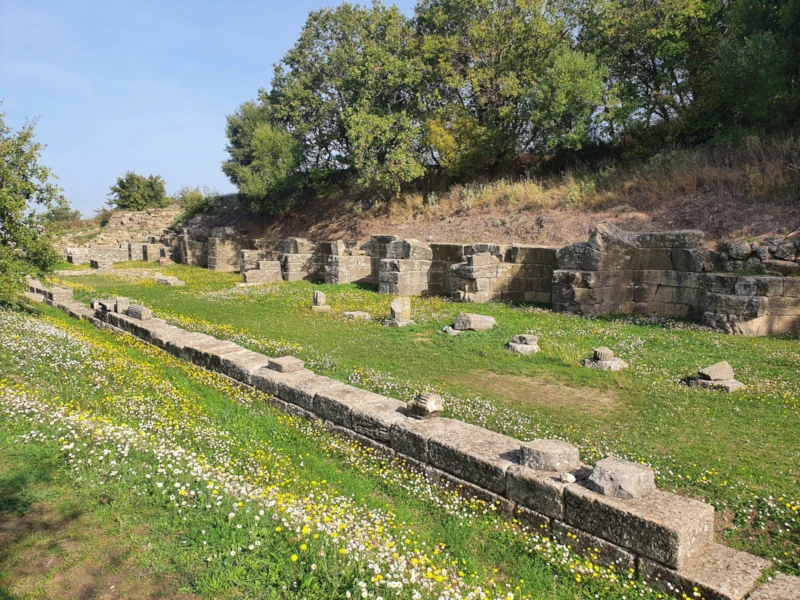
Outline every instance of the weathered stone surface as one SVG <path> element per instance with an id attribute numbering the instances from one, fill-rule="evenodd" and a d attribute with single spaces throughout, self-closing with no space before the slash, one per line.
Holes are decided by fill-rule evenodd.
<path id="1" fill-rule="evenodd" d="M 477 484 L 498 494 L 503 494 L 505 490 L 505 473 L 508 467 L 518 462 L 518 454 L 519 442 L 509 437 L 469 424 L 454 421 L 450 426 L 428 441 L 428 449 L 429 463 L 458 477 Z"/>
<path id="2" fill-rule="evenodd" d="M 565 488 L 565 520 L 568 524 L 672 568 L 680 568 L 700 549 L 713 541 L 714 508 L 699 501 L 657 490 L 643 498 L 627 500 L 601 495 L 577 483 Z"/>
<path id="3" fill-rule="evenodd" d="M 536 344 L 524 344 L 518 343 L 511 341 L 507 346 L 510 351 L 522 355 L 527 355 L 540 352 L 540 347 Z"/>
<path id="4" fill-rule="evenodd" d="M 391 318 L 395 320 L 410 321 L 411 317 L 411 305 L 410 298 L 406 296 L 393 299 L 390 305 Z"/>
<path id="5" fill-rule="evenodd" d="M 778 245 L 774 252 L 775 258 L 779 260 L 794 261 L 796 258 L 796 248 L 794 242 L 788 241 Z"/>
<path id="6" fill-rule="evenodd" d="M 636 567 L 636 556 L 623 548 L 602 539 L 570 526 L 560 521 L 553 521 L 551 525 L 553 536 L 563 545 L 567 546 L 578 554 L 589 557 L 593 563 L 608 566 L 613 566 L 622 573 Z"/>
<path id="7" fill-rule="evenodd" d="M 370 402 L 374 404 L 379 403 L 387 398 L 380 395 L 345 384 L 341 384 L 323 390 L 316 394 L 314 401 L 314 412 L 321 417 L 341 426 L 353 429 L 353 412 L 354 408 Z M 363 435 L 368 435 L 365 431 L 360 431 Z M 389 435 L 384 438 L 389 441 Z"/>
<path id="8" fill-rule="evenodd" d="M 425 477 L 437 486 L 456 491 L 461 497 L 472 498 L 483 501 L 497 513 L 510 518 L 514 512 L 515 508 L 513 502 L 480 486 L 466 481 L 435 467 L 428 465 L 424 467 Z M 549 518 L 539 515 L 538 522 L 549 523 Z M 532 514 L 533 510 L 527 512 Z"/>
<path id="9" fill-rule="evenodd" d="M 358 433 L 372 439 L 387 444 L 391 444 L 391 428 L 396 422 L 407 420 L 405 403 L 395 399 L 374 394 L 360 404 L 351 407 L 352 428 Z"/>
<path id="10" fill-rule="evenodd" d="M 645 497 L 656 489 L 653 469 L 646 466 L 614 457 L 608 457 L 597 462 L 589 477 L 586 481 L 586 487 L 604 495 L 619 498 L 628 499 Z"/>
<path id="11" fill-rule="evenodd" d="M 445 418 L 419 420 L 415 419 L 408 419 L 396 422 L 391 429 L 391 446 L 395 451 L 425 463 L 429 463 L 428 450 L 429 439 L 440 435 L 444 432 L 458 427 L 461 422 Z"/>
<path id="12" fill-rule="evenodd" d="M 423 419 L 433 417 L 438 415 L 444 410 L 444 404 L 441 396 L 432 392 L 425 391 L 418 394 L 412 400 L 408 402 L 407 408 L 410 416 Z"/>
<path id="13" fill-rule="evenodd" d="M 304 369 L 304 361 L 294 357 L 288 356 L 273 358 L 268 360 L 268 368 L 283 373 L 289 373 L 299 371 Z"/>
<path id="14" fill-rule="evenodd" d="M 749 242 L 744 240 L 740 240 L 730 244 L 728 248 L 728 253 L 733 260 L 745 260 L 751 255 L 752 249 Z"/>
<path id="15" fill-rule="evenodd" d="M 584 359 L 582 363 L 584 367 L 609 371 L 618 371 L 628 367 L 627 363 L 619 358 L 615 357 L 608 361 L 603 361 L 592 358 L 593 359 Z"/>
<path id="16" fill-rule="evenodd" d="M 318 307 L 325 306 L 327 303 L 326 298 L 326 294 L 321 291 L 314 291 L 313 296 L 313 306 Z"/>
<path id="17" fill-rule="evenodd" d="M 695 381 L 698 386 L 703 388 L 727 392 L 734 392 L 746 387 L 744 384 L 736 380 L 711 380 L 699 379 Z"/>
<path id="18" fill-rule="evenodd" d="M 244 348 L 240 348 L 237 350 L 233 350 L 220 356 L 219 365 L 220 372 L 232 378 L 252 386 L 252 376 L 256 371 L 268 367 L 269 361 L 269 357 L 263 355 Z"/>
<path id="19" fill-rule="evenodd" d="M 406 240 L 392 241 L 387 245 L 386 254 L 386 258 L 395 259 L 420 260 L 432 260 L 433 256 L 430 246 L 415 239 L 408 239 Z"/>
<path id="20" fill-rule="evenodd" d="M 593 359 L 601 361 L 611 361 L 614 357 L 614 353 L 608 347 L 602 346 L 593 350 Z"/>
<path id="21" fill-rule="evenodd" d="M 322 394 L 334 387 L 346 385 L 332 379 L 317 375 L 305 369 L 288 373 L 282 373 L 268 368 L 258 370 L 252 374 L 252 385 L 259 389 L 314 413 L 318 412 L 315 407 L 315 398 L 318 394 Z"/>
<path id="22" fill-rule="evenodd" d="M 512 337 L 512 342 L 519 344 L 530 345 L 538 345 L 538 336 L 530 334 L 520 334 Z"/>
<path id="23" fill-rule="evenodd" d="M 127 310 L 128 310 L 130 306 L 130 302 L 129 298 L 123 297 L 115 297 L 115 303 L 114 308 L 115 312 L 123 314 L 127 314 Z"/>
<path id="24" fill-rule="evenodd" d="M 440 331 L 452 337 L 459 335 L 461 332 L 448 325 L 445 325 Z"/>
<path id="25" fill-rule="evenodd" d="M 147 307 L 140 305 L 130 305 L 127 312 L 128 316 L 137 319 L 142 320 L 146 320 L 152 318 L 152 311 Z"/>
<path id="26" fill-rule="evenodd" d="M 529 468 L 540 471 L 561 473 L 574 470 L 581 466 L 579 450 L 576 446 L 560 440 L 552 439 L 537 439 L 520 445 L 520 463 Z"/>
<path id="27" fill-rule="evenodd" d="M 523 465 L 511 465 L 506 472 L 506 496 L 521 505 L 544 515 L 557 519 L 564 519 L 564 490 L 569 484 L 560 480 L 561 472 L 549 472 L 531 469 Z"/>
<path id="28" fill-rule="evenodd" d="M 710 366 L 699 370 L 699 377 L 702 379 L 715 381 L 728 380 L 734 379 L 735 375 L 733 369 L 727 361 L 722 361 Z"/>
<path id="29" fill-rule="evenodd" d="M 356 320 L 371 321 L 373 317 L 369 313 L 362 311 L 346 311 L 342 313 L 344 317 Z"/>
<path id="30" fill-rule="evenodd" d="M 792 276 L 800 273 L 800 265 L 795 262 L 774 259 L 772 260 L 768 260 L 762 261 L 765 268 L 769 271 L 773 271 L 785 276 Z"/>
<path id="31" fill-rule="evenodd" d="M 462 331 L 470 330 L 477 331 L 483 331 L 492 329 L 496 324 L 496 320 L 490 316 L 467 313 L 462 312 L 457 317 L 453 326 L 455 330 Z"/>
<path id="32" fill-rule="evenodd" d="M 779 573 L 773 577 L 771 581 L 757 588 L 748 598 L 748 600 L 800 600 L 800 577 L 790 576 Z"/>
<path id="33" fill-rule="evenodd" d="M 762 572 L 772 564 L 768 560 L 715 543 L 711 543 L 698 551 L 695 555 L 686 561 L 678 571 L 671 569 L 645 558 L 639 558 L 639 575 L 655 589 L 673 594 L 684 594 L 693 598 L 695 590 L 706 600 L 742 600 L 754 587 Z"/>

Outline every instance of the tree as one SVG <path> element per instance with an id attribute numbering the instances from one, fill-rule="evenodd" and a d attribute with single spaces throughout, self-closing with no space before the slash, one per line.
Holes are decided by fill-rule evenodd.
<path id="1" fill-rule="evenodd" d="M 417 6 L 416 27 L 421 43 L 426 72 L 422 96 L 426 104 L 425 132 L 435 160 L 455 173 L 467 173 L 499 166 L 530 150 L 555 151 L 565 147 L 576 150 L 585 141 L 592 113 L 602 97 L 604 71 L 591 56 L 571 50 L 566 23 L 545 0 L 424 0 Z"/>
<path id="2" fill-rule="evenodd" d="M 235 113 L 227 117 L 226 134 L 229 142 L 226 149 L 231 157 L 221 165 L 223 171 L 253 208 L 269 213 L 276 213 L 292 204 L 302 184 L 298 176 L 302 157 L 302 145 L 286 129 L 273 123 L 272 112 L 266 93 L 262 90 L 258 101 L 250 101 L 243 103 Z"/>
<path id="3" fill-rule="evenodd" d="M 132 171 L 127 171 L 124 175 L 118 178 L 116 184 L 110 188 L 110 198 L 108 205 L 114 208 L 132 211 L 139 211 L 153 207 L 157 208 L 166 206 L 168 202 L 164 180 L 159 176 L 152 175 L 145 177 Z"/>
<path id="4" fill-rule="evenodd" d="M 284 126 L 302 145 L 303 169 L 307 171 L 355 170 L 363 187 L 376 186 L 392 193 L 398 192 L 402 184 L 424 174 L 420 143 L 421 137 L 418 90 L 423 71 L 413 30 L 408 20 L 396 6 L 387 7 L 375 1 L 371 8 L 344 3 L 333 9 L 323 9 L 310 14 L 297 42 L 276 67 L 270 97 L 275 120 Z"/>
<path id="5" fill-rule="evenodd" d="M 22 277 L 27 274 L 40 276 L 49 273 L 57 260 L 57 256 L 44 229 L 40 210 L 49 210 L 62 196 L 62 190 L 51 180 L 56 179 L 48 167 L 38 164 L 43 145 L 34 141 L 35 122 L 27 122 L 16 132 L 5 123 L 5 114 L 0 112 L 0 302 L 13 302 L 22 286 Z"/>
<path id="6" fill-rule="evenodd" d="M 77 210 L 73 210 L 68 200 L 64 196 L 56 197 L 54 204 L 43 214 L 43 219 L 45 223 L 52 224 L 64 223 L 73 221 L 77 221 L 81 219 L 81 213 Z"/>

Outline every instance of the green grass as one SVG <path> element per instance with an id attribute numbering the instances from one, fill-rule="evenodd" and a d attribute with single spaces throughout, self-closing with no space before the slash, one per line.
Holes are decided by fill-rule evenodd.
<path id="1" fill-rule="evenodd" d="M 226 380 L 129 338 L 97 330 L 85 323 L 71 322 L 57 310 L 44 308 L 48 321 L 6 312 L 0 314 L 0 415 L 0 521 L 15 522 L 33 515 L 42 523 L 57 523 L 14 539 L 0 552 L 0 584 L 11 598 L 64 598 L 80 596 L 79 584 L 98 586 L 116 581 L 121 588 L 143 581 L 153 598 L 183 593 L 212 598 L 330 598 L 351 590 L 357 596 L 359 581 L 370 581 L 369 557 L 386 548 L 385 541 L 392 538 L 400 556 L 428 556 L 434 569 L 445 566 L 463 571 L 463 577 L 493 588 L 491 598 L 513 590 L 517 598 L 556 599 L 655 597 L 622 583 L 585 575 L 587 565 L 494 514 L 487 506 L 437 489 L 370 450 L 332 436 L 300 419 L 286 416 L 267 404 L 266 395 L 238 388 Z M 338 554 L 337 547 L 345 543 L 325 534 L 318 540 L 286 521 L 290 507 L 307 509 L 310 525 L 328 516 L 345 524 L 352 513 L 371 526 L 349 541 L 364 545 L 363 553 Z M 261 504 L 257 493 L 238 493 L 220 483 L 229 476 L 275 492 L 276 505 Z M 214 473 L 219 497 L 208 492 L 208 475 L 200 476 L 185 466 L 200 463 Z M 33 577 L 27 565 L 31 556 L 49 552 L 56 558 L 41 563 Z M 24 392 L 28 398 L 9 413 L 10 399 Z M 179 445 L 198 459 L 194 463 L 173 452 Z M 71 551 L 59 549 L 59 539 L 72 538 Z M 142 438 L 126 436 L 126 428 L 142 433 Z M 105 428 L 82 434 L 82 426 Z M 267 509 L 261 520 L 256 516 L 260 505 Z M 584 577 L 575 573 L 582 564 Z M 343 539 L 351 529 L 342 527 Z"/>
<path id="2" fill-rule="evenodd" d="M 323 286 L 302 282 L 232 290 L 239 276 L 179 266 L 159 269 L 188 281 L 186 288 L 170 288 L 123 276 L 125 272 L 71 279 L 80 299 L 115 294 L 133 297 L 182 326 L 233 339 L 268 354 L 296 354 L 317 371 L 406 400 L 424 386 L 446 393 L 450 415 L 525 439 L 542 436 L 559 437 L 580 445 L 586 462 L 612 453 L 653 464 L 662 487 L 711 501 L 720 513 L 719 534 L 734 546 L 777 559 L 782 570 L 800 573 L 800 466 L 800 352 L 797 338 L 741 338 L 677 323 L 627 319 L 583 319 L 528 307 L 500 304 L 462 305 L 435 298 L 412 298 L 415 326 L 397 329 L 349 321 L 338 316 L 342 310 L 366 310 L 378 319 L 388 317 L 390 298 L 357 286 Z M 748 389 L 734 394 L 690 389 L 680 380 L 719 360 L 728 360 Z M 499 323 L 493 331 L 449 337 L 437 332 L 461 310 L 493 315 Z M 632 366 L 618 375 L 582 368 L 579 361 L 599 345 L 609 346 Z M 538 333 L 543 352 L 527 357 L 513 355 L 503 348 L 513 334 Z M 314 289 L 325 290 L 334 315 L 314 314 L 308 309 Z"/>

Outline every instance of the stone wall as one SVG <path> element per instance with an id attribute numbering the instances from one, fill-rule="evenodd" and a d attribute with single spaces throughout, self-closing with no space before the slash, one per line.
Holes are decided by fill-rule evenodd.
<path id="1" fill-rule="evenodd" d="M 240 270 L 240 252 L 242 248 L 241 241 L 235 229 L 228 227 L 222 227 L 213 229 L 207 243 L 207 268 L 214 271 L 227 272 L 235 272 Z"/>
<path id="2" fill-rule="evenodd" d="M 613 565 L 623 573 L 634 572 L 656 589 L 675 595 L 701 595 L 708 600 L 742 600 L 755 588 L 763 572 L 770 568 L 769 561 L 714 542 L 714 507 L 703 502 L 654 488 L 652 471 L 640 465 L 609 457 L 594 466 L 581 465 L 576 448 L 555 440 L 540 440 L 528 443 L 460 421 L 436 416 L 421 420 L 411 417 L 404 402 L 354 387 L 304 369 L 301 361 L 290 373 L 278 367 L 282 362 L 201 333 L 191 333 L 153 317 L 147 308 L 114 301 L 97 301 L 93 311 L 65 296 L 63 300 L 49 300 L 69 314 L 103 327 L 127 332 L 185 360 L 216 371 L 269 394 L 280 409 L 308 418 L 336 433 L 352 438 L 389 456 L 398 455 L 433 481 L 456 486 L 462 493 L 485 501 L 501 514 L 553 536 L 579 553 L 591 554 L 593 562 Z M 562 465 L 560 450 L 546 462 L 531 461 L 531 452 L 543 445 L 575 450 L 569 466 L 556 470 L 543 470 L 537 465 Z M 38 282 L 30 282 L 30 293 L 49 295 Z M 789 578 L 789 586 L 800 584 L 800 578 Z M 645 474 L 650 478 L 647 486 L 640 483 Z M 634 485 L 622 493 L 618 486 Z M 562 472 L 573 474 L 571 478 L 562 477 Z"/>
<path id="3" fill-rule="evenodd" d="M 95 246 L 91 247 L 65 248 L 65 255 L 68 262 L 75 265 L 90 264 L 92 260 L 105 263 L 114 262 L 123 262 L 129 260 L 129 252 L 127 247 L 111 246 Z"/>

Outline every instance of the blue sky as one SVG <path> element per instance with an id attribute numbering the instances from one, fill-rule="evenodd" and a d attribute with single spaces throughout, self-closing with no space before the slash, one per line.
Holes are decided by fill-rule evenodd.
<path id="1" fill-rule="evenodd" d="M 278 2 L 139 0 L 135 2 L 0 0 L 0 97 L 8 124 L 17 129 L 26 118 L 38 118 L 37 140 L 47 145 L 42 162 L 53 169 L 73 206 L 87 216 L 106 202 L 108 189 L 125 170 L 164 176 L 169 194 L 184 185 L 208 186 L 222 192 L 235 191 L 218 167 L 225 156 L 225 117 L 246 100 L 254 98 L 259 87 L 269 87 L 273 66 L 293 44 L 309 12 L 339 2 L 320 0 Z M 393 1 L 410 15 L 414 0 Z"/>

